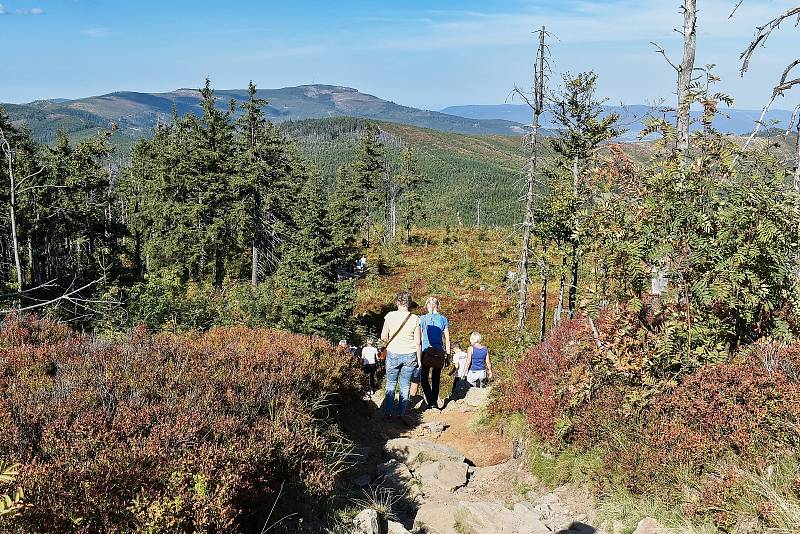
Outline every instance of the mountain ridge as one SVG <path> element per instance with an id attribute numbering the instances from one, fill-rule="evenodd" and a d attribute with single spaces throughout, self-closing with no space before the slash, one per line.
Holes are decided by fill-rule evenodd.
<path id="1" fill-rule="evenodd" d="M 524 124 L 531 124 L 531 110 L 526 104 L 468 105 L 449 106 L 440 110 L 441 112 L 478 120 L 501 119 Z M 644 120 L 647 116 L 663 117 L 673 123 L 675 119 L 675 113 L 662 107 L 639 104 L 630 105 L 603 106 L 604 116 L 614 112 L 620 114 L 620 123 L 629 131 L 622 137 L 629 140 L 636 138 L 645 127 Z M 761 114 L 761 110 L 754 110 L 720 107 L 720 113 L 715 117 L 714 127 L 721 132 L 739 135 L 746 135 L 752 132 Z M 771 110 L 766 115 L 764 121 L 766 128 L 775 123 L 787 127 L 793 112 L 786 110 Z M 546 110 L 542 115 L 540 124 L 545 128 L 558 129 L 550 112 Z M 692 116 L 696 121 L 702 116 L 702 111 L 692 109 Z M 698 130 L 702 127 L 696 122 L 692 129 Z"/>
<path id="2" fill-rule="evenodd" d="M 275 122 L 344 116 L 369 119 L 434 129 L 446 132 L 476 135 L 519 135 L 525 132 L 523 125 L 500 119 L 474 119 L 401 105 L 349 87 L 323 84 L 310 84 L 276 89 L 257 89 L 257 97 L 269 101 L 264 108 L 265 115 Z M 114 124 L 125 134 L 135 137 L 143 135 L 143 131 L 151 129 L 161 120 L 168 118 L 174 111 L 178 114 L 201 113 L 201 95 L 198 89 L 180 88 L 173 91 L 158 93 L 130 91 L 117 91 L 101 95 L 69 100 L 61 99 L 39 100 L 23 104 L 3 104 L 14 120 L 27 123 L 36 137 L 49 142 L 58 128 L 73 134 L 89 129 L 106 128 Z M 215 89 L 219 108 L 227 107 L 230 101 L 243 102 L 248 98 L 247 89 Z"/>

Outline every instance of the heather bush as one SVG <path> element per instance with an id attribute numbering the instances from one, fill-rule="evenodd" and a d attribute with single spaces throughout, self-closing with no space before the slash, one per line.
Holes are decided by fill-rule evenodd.
<path id="1" fill-rule="evenodd" d="M 662 330 L 657 317 L 636 321 L 637 315 L 618 310 L 604 314 L 596 323 L 599 335 L 596 341 L 587 318 L 572 320 L 551 331 L 543 342 L 531 348 L 506 385 L 497 411 L 524 414 L 533 433 L 529 454 L 532 468 L 545 480 L 561 481 L 550 472 L 557 468 L 559 476 L 572 472 L 585 473 L 581 477 L 642 495 L 660 497 L 668 505 L 682 505 L 685 513 L 702 521 L 708 519 L 723 528 L 733 529 L 743 511 L 758 517 L 764 526 L 779 527 L 785 523 L 784 515 L 765 513 L 778 504 L 765 500 L 756 508 L 760 498 L 750 470 L 770 471 L 771 466 L 795 457 L 800 435 L 800 342 L 788 346 L 764 339 L 740 351 L 731 360 L 693 368 L 682 359 L 660 359 L 657 348 Z M 800 495 L 800 486 L 791 480 L 775 489 L 773 495 Z M 601 457 L 605 469 L 586 469 L 584 457 Z"/>
<path id="2" fill-rule="evenodd" d="M 343 357 L 322 339 L 243 327 L 215 328 L 203 333 L 149 335 L 143 328 L 133 330 L 125 342 L 111 343 L 83 336 L 49 321 L 25 317 L 9 317 L 0 328 L 0 392 L 5 409 L 0 418 L 0 458 L 20 465 L 17 483 L 24 489 L 27 507 L 14 519 L 13 528 L 20 532 L 193 532 L 235 532 L 261 529 L 283 483 L 292 497 L 278 502 L 278 508 L 303 513 L 301 506 L 318 506 L 330 495 L 344 459 L 340 437 L 329 418 L 331 406 L 357 397 L 364 374 L 352 371 L 352 358 Z"/>

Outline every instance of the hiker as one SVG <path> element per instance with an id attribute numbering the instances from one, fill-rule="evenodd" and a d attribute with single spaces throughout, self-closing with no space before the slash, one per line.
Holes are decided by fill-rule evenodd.
<path id="1" fill-rule="evenodd" d="M 481 343 L 483 339 L 481 334 L 477 332 L 473 332 L 470 336 L 470 346 L 467 352 L 467 366 L 468 370 L 467 375 L 467 381 L 472 385 L 482 388 L 488 384 L 487 380 L 492 378 L 492 372 L 488 348 Z"/>
<path id="2" fill-rule="evenodd" d="M 421 335 L 418 316 L 409 311 L 409 305 L 411 301 L 411 294 L 405 290 L 396 295 L 397 310 L 389 312 L 385 317 L 381 338 L 386 344 L 387 354 L 385 363 L 386 379 L 386 394 L 384 404 L 385 419 L 390 419 L 394 416 L 395 392 L 399 380 L 399 401 L 397 411 L 398 416 L 405 416 L 411 380 L 414 369 L 421 366 L 422 353 L 421 348 Z"/>
<path id="3" fill-rule="evenodd" d="M 440 304 L 439 299 L 431 295 L 426 302 L 426 306 L 428 313 L 420 317 L 420 321 L 422 337 L 422 349 L 421 384 L 428 408 L 441 409 L 438 405 L 440 381 L 442 369 L 447 363 L 447 359 L 450 352 L 450 341 L 448 319 L 439 312 Z"/>
<path id="4" fill-rule="evenodd" d="M 453 357 L 451 370 L 449 374 L 454 376 L 453 384 L 450 397 L 451 399 L 455 398 L 456 392 L 466 379 L 468 368 L 468 356 L 467 352 L 463 351 L 459 342 L 455 342 L 453 345 Z"/>
<path id="5" fill-rule="evenodd" d="M 375 375 L 377 367 L 377 360 L 378 350 L 373 346 L 373 341 L 370 337 L 367 341 L 366 344 L 361 350 L 361 358 L 364 372 L 369 376 L 369 394 L 370 396 L 374 394 L 376 388 L 375 381 Z"/>

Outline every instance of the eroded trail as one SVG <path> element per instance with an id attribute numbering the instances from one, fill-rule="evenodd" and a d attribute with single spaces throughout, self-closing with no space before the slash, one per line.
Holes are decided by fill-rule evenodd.
<path id="1" fill-rule="evenodd" d="M 475 426 L 474 422 L 486 403 L 491 390 L 472 388 L 463 399 L 449 403 L 443 411 L 433 410 L 418 412 L 413 424 L 407 425 L 399 421 L 385 422 L 379 409 L 382 398 L 376 397 L 367 401 L 361 413 L 345 422 L 346 430 L 358 445 L 359 461 L 353 475 L 353 483 L 387 504 L 396 520 L 382 523 L 375 512 L 364 510 L 356 519 L 355 532 L 374 534 L 386 532 L 397 534 L 408 532 L 438 534 L 537 534 L 541 533 L 588 534 L 601 531 L 596 527 L 592 499 L 587 491 L 564 485 L 553 492 L 543 487 L 527 468 L 523 459 L 514 458 L 514 443 L 489 428 Z"/>

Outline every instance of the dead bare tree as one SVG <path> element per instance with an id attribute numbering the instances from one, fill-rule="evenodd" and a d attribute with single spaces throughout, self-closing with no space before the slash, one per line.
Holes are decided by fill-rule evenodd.
<path id="1" fill-rule="evenodd" d="M 785 20 L 795 17 L 795 27 L 800 23 L 800 5 L 786 11 L 763 25 L 756 28 L 755 36 L 740 56 L 741 64 L 740 75 L 744 76 L 748 69 L 753 56 L 758 47 L 763 47 L 771 35 Z M 765 117 L 774 102 L 778 96 L 785 96 L 785 92 L 800 84 L 800 77 L 793 73 L 800 63 L 800 57 L 789 63 L 785 68 L 767 103 L 763 108 L 755 128 L 744 144 L 744 148 L 747 148 L 763 126 Z M 796 190 L 800 190 L 800 121 L 795 127 L 798 136 L 795 147 L 795 160 L 794 185 Z M 786 131 L 787 136 L 792 129 L 797 113 L 796 107 Z M 744 0 L 740 0 L 730 15 L 732 18 Z"/>
<path id="2" fill-rule="evenodd" d="M 547 33 L 544 26 L 538 31 L 539 43 L 533 78 L 532 91 L 528 94 L 518 88 L 514 88 L 514 93 L 521 97 L 529 106 L 532 111 L 532 120 L 531 129 L 526 138 L 529 150 L 529 156 L 526 167 L 526 189 L 524 197 L 525 209 L 522 227 L 522 241 L 518 272 L 519 289 L 517 309 L 518 313 L 517 332 L 520 337 L 525 327 L 528 288 L 531 238 L 534 224 L 534 198 L 538 159 L 538 152 L 540 121 L 540 117 L 544 110 L 545 66 L 545 59 L 546 47 L 545 40 Z M 546 307 L 546 284 L 541 297 L 541 323 L 544 324 L 544 315 Z"/>
<path id="3" fill-rule="evenodd" d="M 658 53 L 662 54 L 669 64 L 677 73 L 676 139 L 676 149 L 685 156 L 688 156 L 690 142 L 689 131 L 691 120 L 690 110 L 692 101 L 691 88 L 696 53 L 697 33 L 697 0 L 684 0 L 681 7 L 684 18 L 683 29 L 676 31 L 682 35 L 684 40 L 683 47 L 683 55 L 681 63 L 677 65 L 670 60 L 662 46 L 652 42 Z"/>
<path id="4" fill-rule="evenodd" d="M 0 148 L 6 160 L 9 183 L 9 207 L 11 227 L 11 237 L 14 256 L 18 291 L 23 291 L 24 279 L 19 248 L 19 242 L 17 228 L 17 202 L 21 187 L 30 179 L 40 174 L 45 169 L 43 168 L 20 179 L 16 178 L 14 170 L 14 151 L 4 131 L 0 127 Z"/>

